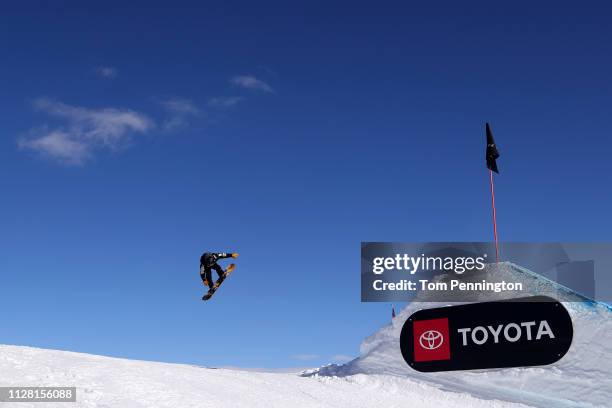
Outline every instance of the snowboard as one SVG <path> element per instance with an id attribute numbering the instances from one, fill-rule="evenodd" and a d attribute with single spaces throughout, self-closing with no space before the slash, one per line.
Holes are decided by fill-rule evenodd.
<path id="1" fill-rule="evenodd" d="M 236 264 L 230 264 L 226 269 L 220 278 L 215 282 L 210 290 L 201 299 L 205 301 L 210 299 L 214 294 L 226 278 L 232 273 L 235 268 Z"/>

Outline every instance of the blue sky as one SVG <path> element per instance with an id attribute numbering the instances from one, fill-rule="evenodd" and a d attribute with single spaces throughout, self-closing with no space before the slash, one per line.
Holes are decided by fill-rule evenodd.
<path id="1" fill-rule="evenodd" d="M 600 3 L 577 4 L 517 2 L 501 5 L 488 2 L 423 4 L 414 2 L 359 3 L 305 2 L 174 2 L 172 7 L 154 2 L 45 5 L 35 1 L 3 6 L 0 15 L 0 166 L 0 310 L 0 342 L 135 358 L 200 364 L 263 367 L 311 366 L 357 355 L 361 339 L 389 321 L 390 304 L 360 304 L 359 247 L 361 241 L 491 240 L 488 177 L 484 164 L 484 121 L 491 122 L 502 157 L 496 187 L 500 239 L 530 241 L 593 241 L 610 240 L 612 197 L 608 185 L 612 99 L 610 6 Z M 210 303 L 203 303 L 197 263 L 202 250 L 239 251 L 238 269 Z"/>

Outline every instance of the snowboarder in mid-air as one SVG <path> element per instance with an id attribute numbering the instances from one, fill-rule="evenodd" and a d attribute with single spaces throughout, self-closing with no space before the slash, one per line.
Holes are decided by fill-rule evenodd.
<path id="1" fill-rule="evenodd" d="M 219 259 L 232 258 L 237 258 L 239 253 L 220 253 L 204 252 L 200 258 L 200 275 L 204 285 L 208 286 L 211 292 L 213 292 L 215 283 L 212 279 L 212 270 L 214 269 L 218 276 L 218 282 L 222 281 L 226 272 L 217 262 Z M 233 269 L 233 264 L 229 267 Z"/>

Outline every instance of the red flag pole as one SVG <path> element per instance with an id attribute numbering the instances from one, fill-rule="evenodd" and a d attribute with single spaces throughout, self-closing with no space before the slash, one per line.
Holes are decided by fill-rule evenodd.
<path id="1" fill-rule="evenodd" d="M 490 173 L 490 185 L 492 200 L 492 206 L 493 224 L 494 238 L 495 242 L 496 258 L 496 262 L 499 262 L 499 251 L 497 231 L 496 218 L 495 195 L 494 188 L 493 175 L 493 171 L 489 169 Z"/>

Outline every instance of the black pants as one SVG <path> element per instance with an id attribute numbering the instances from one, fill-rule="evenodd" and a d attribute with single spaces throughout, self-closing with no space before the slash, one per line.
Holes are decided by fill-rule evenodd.
<path id="1" fill-rule="evenodd" d="M 221 278 L 224 272 L 223 268 L 218 264 L 216 263 L 209 267 L 202 265 L 201 264 L 200 271 L 200 275 L 202 280 L 204 281 L 208 281 L 208 285 L 211 289 L 214 283 L 212 279 L 212 269 L 214 269 L 220 278 Z"/>

